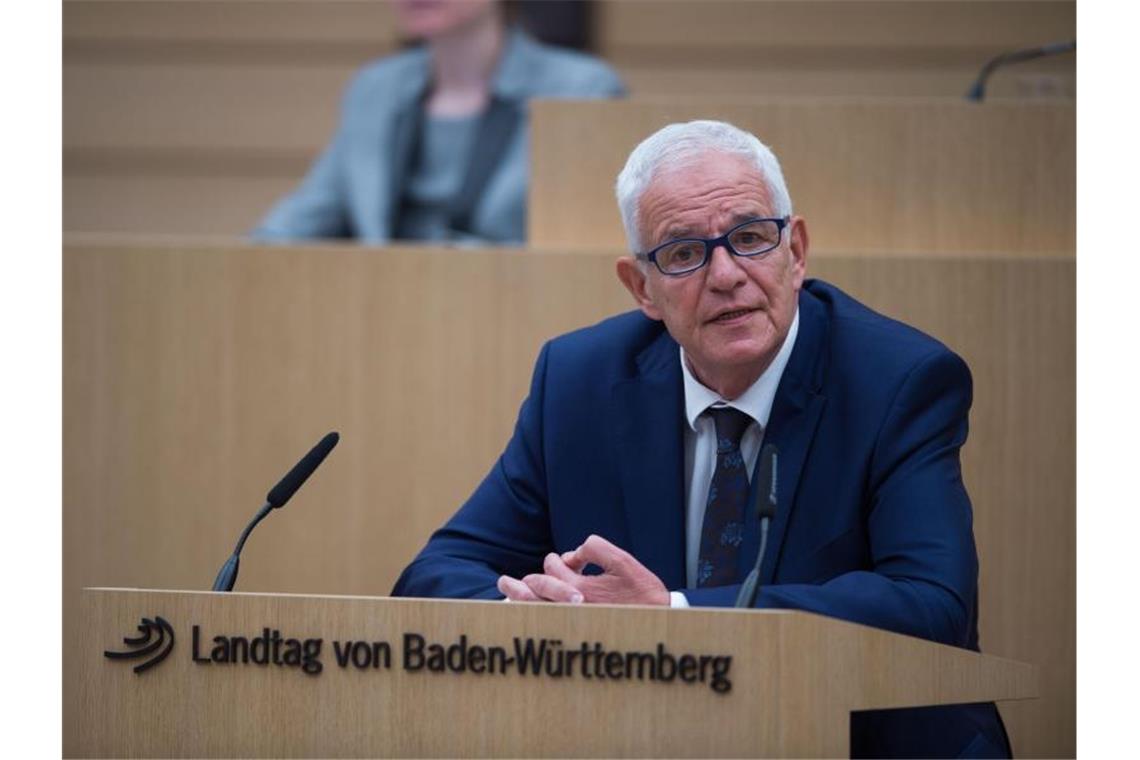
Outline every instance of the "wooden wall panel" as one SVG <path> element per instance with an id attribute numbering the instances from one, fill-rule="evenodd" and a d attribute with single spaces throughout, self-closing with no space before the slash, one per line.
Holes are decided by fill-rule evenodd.
<path id="1" fill-rule="evenodd" d="M 65 230 L 92 230 L 104 233 L 144 234 L 173 234 L 233 238 L 247 235 L 273 203 L 293 187 L 294 179 L 288 176 L 252 176 L 236 177 L 204 160 L 193 172 L 181 177 L 162 176 L 150 171 L 121 176 L 65 175 L 63 183 L 64 194 L 63 215 Z"/>
<path id="2" fill-rule="evenodd" d="M 528 240 L 535 248 L 583 247 L 607 253 L 626 245 L 612 187 L 630 152 L 641 140 L 668 123 L 700 118 L 724 119 L 754 133 L 777 153 L 797 212 L 807 218 L 813 245 L 819 251 L 874 251 L 878 253 L 950 253 L 969 251 L 1013 255 L 1072 255 L 1075 248 L 1075 107 L 1060 103 L 989 103 L 982 105 L 943 100 L 786 99 L 731 103 L 688 99 L 614 102 L 539 102 L 532 109 L 534 123 Z"/>
<path id="3" fill-rule="evenodd" d="M 898 2 L 890 0 L 829 0 L 806 2 L 782 0 L 704 0 L 698 3 L 675 0 L 604 0 L 598 3 L 598 46 L 601 53 L 618 58 L 627 51 L 658 50 L 669 62 L 676 62 L 680 51 L 721 51 L 725 56 L 769 55 L 766 51 L 805 47 L 865 50 L 952 50 L 990 48 L 997 52 L 1072 38 L 1075 33 L 1075 2 L 1009 0 L 994 2 L 959 0 L 927 2 Z"/>
<path id="4" fill-rule="evenodd" d="M 330 135 L 337 119 L 337 104 L 351 73 L 367 61 L 396 51 L 400 44 L 388 3 L 333 0 L 242 2 L 235 0 L 132 2 L 121 0 L 64 0 L 64 165 L 65 185 L 65 229 L 72 231 L 242 235 L 268 210 L 262 195 L 249 189 L 267 176 L 290 178 L 282 187 L 293 187 Z M 1075 35 L 1074 2 L 710 2 L 652 2 L 603 2 L 596 12 L 598 50 L 624 75 L 634 96 L 690 97 L 697 94 L 734 98 L 777 95 L 961 97 L 986 58 L 1000 50 Z M 1022 65 L 993 77 L 994 96 L 1071 99 L 1075 90 L 1074 56 Z M 208 196 L 232 198 L 236 211 L 211 217 L 208 205 L 195 212 L 180 203 L 203 176 L 204 166 L 213 172 Z M 121 189 L 138 186 L 143 176 L 156 182 L 148 201 L 156 212 L 144 215 L 129 212 L 130 196 L 115 204 Z"/>
<path id="5" fill-rule="evenodd" d="M 276 43 L 297 44 L 327 41 L 338 43 L 364 42 L 390 46 L 398 41 L 389 3 L 346 0 L 244 2 L 240 0 L 163 0 L 159 2 L 139 2 L 135 0 L 64 0 L 63 29 L 66 41 L 141 43 L 201 42 L 209 40 L 240 44 Z M 250 56 L 258 52 L 247 47 Z"/>
<path id="6" fill-rule="evenodd" d="M 244 236 L 277 199 L 294 187 L 336 127 L 340 97 L 353 72 L 368 61 L 399 49 L 390 4 L 379 2 L 190 2 L 183 0 L 144 3 L 107 0 L 64 2 L 64 229 L 83 231 Z"/>
<path id="7" fill-rule="evenodd" d="M 786 0 L 742 2 L 715 0 L 696 3 L 674 0 L 600 1 L 597 24 L 598 52 L 616 65 L 627 78 L 632 91 L 639 96 L 684 96 L 698 93 L 737 97 L 784 95 L 878 95 L 963 96 L 985 62 L 1001 52 L 1076 38 L 1074 2 L 790 2 Z M 1075 55 L 1066 55 L 1011 66 L 992 77 L 990 92 L 996 96 L 1041 97 L 1075 97 Z"/>
<path id="8" fill-rule="evenodd" d="M 890 97 L 930 97 L 961 98 L 975 79 L 978 67 L 973 65 L 960 65 L 932 68 L 885 64 L 840 68 L 808 66 L 791 69 L 777 66 L 759 66 L 747 68 L 730 68 L 723 64 L 680 70 L 659 66 L 630 64 L 621 67 L 621 72 L 631 92 L 639 98 L 685 98 L 697 94 L 725 99 L 783 96 Z M 992 78 L 986 89 L 988 99 L 1053 100 L 1075 99 L 1076 72 L 1043 68 L 1010 70 Z"/>
<path id="9" fill-rule="evenodd" d="M 64 144 L 69 152 L 131 151 L 153 162 L 165 155 L 212 152 L 311 158 L 330 137 L 338 122 L 341 95 L 355 68 L 347 65 L 324 66 L 255 64 L 227 67 L 201 63 L 175 63 L 145 66 L 125 62 L 65 64 L 63 72 L 64 114 Z"/>
<path id="10" fill-rule="evenodd" d="M 221 151 L 255 155 L 272 153 L 309 158 L 326 143 L 337 123 L 341 95 L 355 69 L 347 65 L 284 65 L 262 64 L 226 67 L 202 63 L 172 63 L 145 67 L 125 62 L 66 64 L 64 68 L 64 142 L 70 152 L 139 150 L 144 156 L 157 151 Z M 742 71 L 724 68 L 670 72 L 639 68 L 630 73 L 630 86 L 644 94 L 652 92 L 651 102 L 691 103 L 691 97 L 664 99 L 670 87 L 717 98 L 729 103 L 762 95 L 796 96 L 808 91 L 814 95 L 841 96 L 849 93 L 854 79 L 866 77 L 869 85 L 860 94 L 883 97 L 910 95 L 960 96 L 966 86 L 960 72 L 920 72 L 886 67 L 871 73 L 844 71 Z M 1064 83 L 1045 77 L 1021 82 L 1020 86 L 1061 89 Z M 1006 80 L 993 95 L 1015 95 L 1013 80 Z M 936 78 L 940 83 L 933 94 L 927 83 Z"/>
<path id="11" fill-rule="evenodd" d="M 273 248 L 168 243 L 161 245 L 73 239 L 64 252 L 64 618 L 71 621 L 79 587 L 93 585 L 205 589 L 268 488 L 326 431 L 340 430 L 342 444 L 285 510 L 262 524 L 244 551 L 241 590 L 383 595 L 424 540 L 466 497 L 490 467 L 509 435 L 541 341 L 631 306 L 613 274 L 612 258 L 583 252 L 538 256 L 515 252 L 417 249 Z M 981 559 L 981 640 L 985 651 L 1041 664 L 1043 699 L 1004 708 L 1016 751 L 1021 756 L 1065 757 L 1075 755 L 1075 265 L 1072 260 L 986 256 L 949 258 L 893 254 L 840 256 L 810 260 L 808 273 L 833 281 L 870 305 L 936 335 L 968 360 L 976 382 L 971 436 L 963 455 Z"/>

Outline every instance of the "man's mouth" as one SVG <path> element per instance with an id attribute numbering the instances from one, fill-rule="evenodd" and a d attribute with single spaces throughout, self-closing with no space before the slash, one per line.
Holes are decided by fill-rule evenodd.
<path id="1" fill-rule="evenodd" d="M 730 322 L 750 314 L 758 310 L 753 308 L 742 308 L 723 312 L 717 315 L 708 322 L 713 323 L 721 323 Z"/>

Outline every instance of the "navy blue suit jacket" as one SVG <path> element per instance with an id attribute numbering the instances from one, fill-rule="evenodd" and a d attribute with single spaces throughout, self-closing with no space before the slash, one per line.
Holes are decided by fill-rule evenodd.
<path id="1" fill-rule="evenodd" d="M 970 649 L 977 649 L 977 563 L 970 502 L 961 479 L 959 449 L 965 441 L 973 384 L 966 364 L 939 341 L 877 314 L 825 282 L 808 280 L 799 296 L 800 326 L 797 341 L 779 385 L 763 441 L 779 447 L 778 506 L 762 568 L 758 607 L 805 610 Z M 512 438 L 497 464 L 465 505 L 438 531 L 397 582 L 394 595 L 498 599 L 497 576 L 540 572 L 544 555 L 573 549 L 594 532 L 629 551 L 673 590 L 683 590 L 693 606 L 731 606 L 739 586 L 685 590 L 684 398 L 678 346 L 661 324 L 633 311 L 548 342 L 542 350 Z M 858 756 L 985 756 L 1010 752 L 996 708 L 984 704 L 859 713 L 852 718 L 852 752 Z M 738 582 L 749 572 L 759 544 L 759 523 L 752 515 L 739 556 Z"/>

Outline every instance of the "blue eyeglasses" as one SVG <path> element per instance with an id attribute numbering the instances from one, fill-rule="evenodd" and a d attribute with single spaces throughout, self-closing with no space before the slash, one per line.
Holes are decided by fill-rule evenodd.
<path id="1" fill-rule="evenodd" d="M 636 259 L 652 261 L 663 274 L 673 276 L 688 274 L 705 266 L 711 259 L 713 251 L 723 245 L 732 255 L 751 258 L 762 255 L 776 248 L 781 242 L 783 229 L 789 224 L 789 217 L 752 219 L 739 224 L 720 237 L 708 239 L 700 238 L 691 238 L 671 240 L 645 253 L 634 254 Z"/>

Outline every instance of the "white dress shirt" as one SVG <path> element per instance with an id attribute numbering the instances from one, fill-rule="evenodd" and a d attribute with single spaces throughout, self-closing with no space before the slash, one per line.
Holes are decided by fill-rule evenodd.
<path id="1" fill-rule="evenodd" d="M 742 435 L 741 450 L 748 474 L 751 478 L 769 419 L 779 383 L 793 349 L 798 330 L 798 308 L 787 336 L 773 361 L 760 377 L 736 399 L 727 401 L 698 381 L 689 368 L 683 349 L 680 350 L 684 387 L 686 424 L 684 434 L 686 513 L 686 587 L 695 589 L 703 523 L 709 489 L 716 465 L 717 439 L 714 420 L 705 411 L 711 407 L 732 407 L 752 418 Z M 672 591 L 671 607 L 687 607 L 689 603 L 681 591 Z"/>

